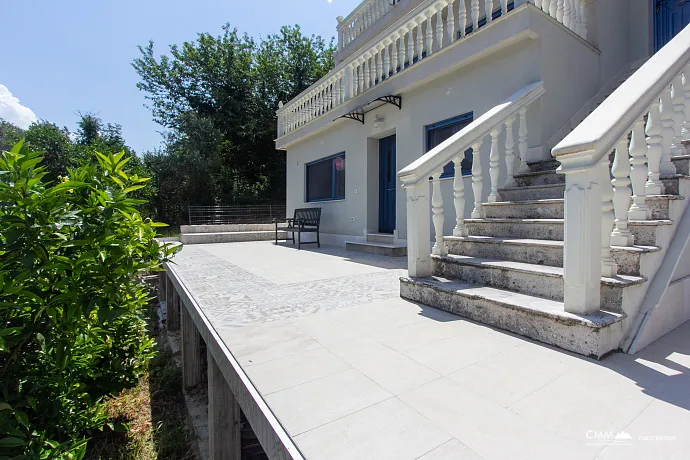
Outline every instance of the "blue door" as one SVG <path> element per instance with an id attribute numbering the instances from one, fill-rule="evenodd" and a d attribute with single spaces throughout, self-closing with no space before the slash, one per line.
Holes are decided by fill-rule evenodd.
<path id="1" fill-rule="evenodd" d="M 656 0 L 655 23 L 655 46 L 657 51 L 666 44 L 690 23 L 690 0 Z"/>
<path id="2" fill-rule="evenodd" d="M 396 213 L 396 135 L 388 137 L 379 140 L 379 232 L 392 234 L 395 229 Z"/>

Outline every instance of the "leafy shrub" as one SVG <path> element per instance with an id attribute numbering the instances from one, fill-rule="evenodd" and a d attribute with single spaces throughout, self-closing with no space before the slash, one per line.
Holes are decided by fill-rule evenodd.
<path id="1" fill-rule="evenodd" d="M 172 249 L 157 243 L 155 227 L 163 225 L 142 219 L 136 208 L 143 202 L 130 198 L 129 194 L 141 188 L 146 179 L 126 173 L 124 153 L 107 156 L 97 153 L 97 163 L 69 171 L 69 176 L 54 184 L 44 182 L 45 170 L 40 165 L 42 158 L 20 142 L 9 152 L 3 152 L 0 160 L 0 458 L 83 458 L 89 431 L 105 428 L 106 420 L 103 399 L 135 384 L 153 353 L 153 340 L 147 337 L 143 315 L 149 292 L 137 275 L 157 269 L 160 261 L 170 256 Z"/>

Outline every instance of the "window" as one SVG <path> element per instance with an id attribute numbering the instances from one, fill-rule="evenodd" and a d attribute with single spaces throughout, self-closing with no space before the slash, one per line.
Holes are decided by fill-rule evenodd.
<path id="1" fill-rule="evenodd" d="M 426 151 L 429 151 L 472 122 L 473 118 L 473 111 L 465 114 L 445 120 L 426 126 Z M 470 147 L 465 153 L 464 159 L 461 163 L 462 174 L 467 175 L 471 174 L 472 162 L 472 150 Z M 441 178 L 454 177 L 454 164 L 450 161 L 444 168 Z"/>
<path id="2" fill-rule="evenodd" d="M 345 198 L 345 152 L 306 164 L 306 202 L 315 202 L 337 200 Z"/>

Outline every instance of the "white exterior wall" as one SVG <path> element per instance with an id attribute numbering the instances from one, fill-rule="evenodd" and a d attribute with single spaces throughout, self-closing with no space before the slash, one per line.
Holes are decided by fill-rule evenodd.
<path id="1" fill-rule="evenodd" d="M 421 67 L 427 66 L 429 75 L 422 84 L 408 90 L 393 89 L 392 94 L 402 95 L 402 111 L 388 104 L 366 114 L 366 125 L 350 120 L 329 121 L 336 117 L 327 113 L 324 127 L 309 135 L 307 124 L 305 137 L 287 145 L 287 206 L 289 215 L 298 207 L 313 206 L 322 208 L 322 228 L 324 233 L 339 235 L 337 242 L 342 242 L 349 235 L 356 239 L 361 238 L 366 231 L 378 231 L 378 139 L 393 134 L 397 136 L 397 171 L 425 153 L 425 126 L 446 119 L 472 111 L 475 118 L 525 85 L 542 80 L 547 93 L 528 110 L 529 161 L 549 159 L 552 139 L 571 119 L 607 82 L 630 66 L 632 57 L 644 56 L 649 49 L 629 51 L 631 47 L 642 39 L 632 31 L 642 15 L 631 12 L 630 3 L 642 3 L 650 0 L 605 0 L 591 12 L 596 21 L 592 23 L 600 50 L 583 40 L 531 6 L 516 13 L 530 37 L 487 54 L 476 61 L 433 80 L 433 74 L 444 71 L 432 61 L 422 61 Z M 305 203 L 305 164 L 341 152 L 346 152 L 346 191 L 344 200 L 332 202 Z M 452 198 L 452 179 L 442 180 L 445 215 L 444 234 L 452 234 L 455 216 Z M 396 226 L 399 239 L 406 239 L 406 191 L 399 185 L 397 192 Z M 489 189 L 488 161 L 490 145 L 485 141 L 481 155 L 484 174 L 484 195 L 481 201 L 486 201 Z M 471 214 L 473 198 L 470 176 L 465 176 L 466 218 Z M 480 41 L 481 34 L 476 37 L 477 53 L 481 52 L 482 42 L 491 42 L 489 27 Z M 377 128 L 373 127 L 374 114 L 382 115 L 384 122 Z M 600 18 L 617 15 L 615 21 L 605 21 Z M 503 162 L 500 181 L 506 176 Z M 467 37 L 465 46 L 469 47 L 472 37 Z M 503 145 L 505 136 L 502 132 L 499 142 Z M 500 28 L 496 25 L 493 33 L 500 34 Z M 518 126 L 514 125 L 516 142 Z M 397 85 L 393 78 L 389 84 Z M 439 62 L 446 58 L 437 56 Z"/>

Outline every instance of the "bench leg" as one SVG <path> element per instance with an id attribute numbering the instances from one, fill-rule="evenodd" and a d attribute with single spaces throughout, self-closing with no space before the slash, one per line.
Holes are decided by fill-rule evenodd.
<path id="1" fill-rule="evenodd" d="M 301 249 L 301 232 L 298 232 L 298 250 Z"/>
<path id="2" fill-rule="evenodd" d="M 295 243 L 295 232 L 293 232 L 295 231 L 291 232 L 292 238 L 292 242 L 294 246 Z"/>
<path id="3" fill-rule="evenodd" d="M 278 225 L 276 222 L 275 227 L 275 243 L 277 246 L 278 242 Z"/>

